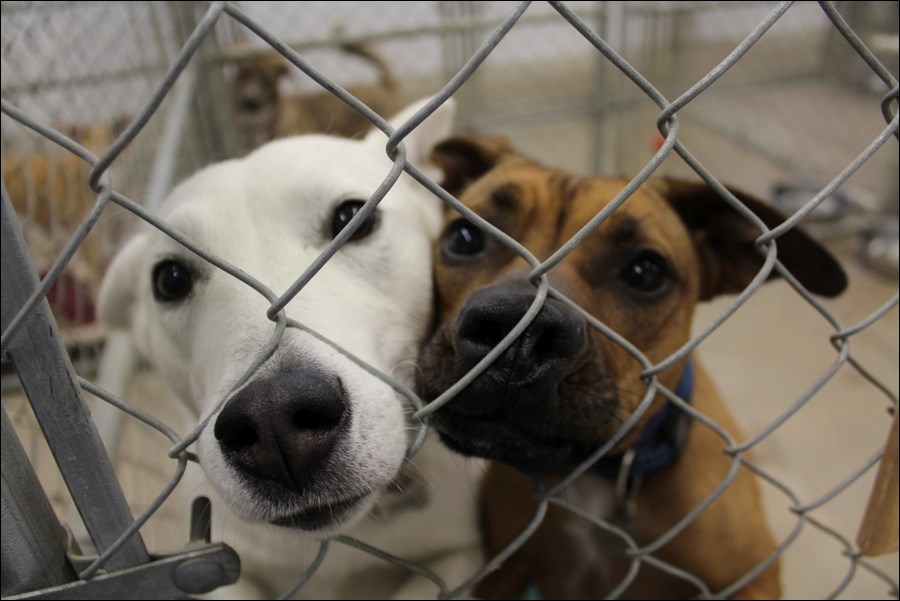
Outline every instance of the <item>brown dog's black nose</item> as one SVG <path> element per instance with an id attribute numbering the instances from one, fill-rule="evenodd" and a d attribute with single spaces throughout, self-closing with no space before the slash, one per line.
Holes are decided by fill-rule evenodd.
<path id="1" fill-rule="evenodd" d="M 559 300 L 547 299 L 537 316 L 506 352 L 502 354 L 482 376 L 495 380 L 494 385 L 501 384 L 501 389 L 512 390 L 539 382 L 541 387 L 554 382 L 565 374 L 584 347 L 586 339 L 583 320 Z M 456 324 L 459 356 L 466 371 L 476 364 L 510 332 L 530 308 L 535 298 L 534 289 L 529 286 L 498 286 L 479 291 L 472 295 L 461 311 Z M 454 411 L 478 414 L 493 412 L 495 402 L 501 402 L 498 395 L 490 395 L 467 407 L 468 403 L 454 404 Z"/>
<path id="2" fill-rule="evenodd" d="M 343 390 L 337 378 L 313 368 L 276 373 L 264 379 L 251 382 L 229 400 L 215 422 L 214 433 L 227 460 L 246 475 L 275 482 L 295 491 L 303 490 L 324 465 L 349 420 L 349 407 Z"/>

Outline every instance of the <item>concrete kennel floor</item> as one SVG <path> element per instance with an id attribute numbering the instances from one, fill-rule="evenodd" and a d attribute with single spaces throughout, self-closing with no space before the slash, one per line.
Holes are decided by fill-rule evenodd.
<path id="1" fill-rule="evenodd" d="M 824 320 L 784 282 L 772 282 L 759 291 L 741 310 L 701 346 L 700 355 L 720 386 L 748 436 L 763 429 L 800 396 L 836 361 L 837 355 L 827 340 L 828 330 Z M 756 448 L 755 458 L 759 466 L 791 487 L 803 504 L 814 501 L 851 474 L 886 440 L 890 420 L 885 411 L 888 402 L 868 383 L 845 365 L 808 404 Z M 818 598 L 830 592 L 847 573 L 848 563 L 836 541 L 808 527 L 785 555 L 784 578 L 786 598 Z M 859 266 L 852 256 L 843 255 L 852 285 L 844 296 L 826 304 L 843 325 L 857 324 L 896 290 L 895 284 Z M 898 343 L 898 321 L 896 309 L 851 343 L 852 355 L 893 390 L 897 387 Z M 874 469 L 844 492 L 811 514 L 853 541 L 871 488 Z M 763 486 L 769 520 L 783 538 L 796 524 L 796 516 L 789 511 L 790 501 L 772 486 Z M 882 598 L 888 594 L 888 586 L 859 573 L 842 598 Z M 729 299 L 720 299 L 700 309 L 699 322 L 706 322 L 729 304 Z M 896 580 L 898 572 L 896 553 L 875 562 Z"/>
<path id="2" fill-rule="evenodd" d="M 760 431 L 801 395 L 838 357 L 828 340 L 832 328 L 784 282 L 773 282 L 765 286 L 700 347 L 699 352 L 748 435 Z M 758 446 L 754 455 L 759 466 L 788 485 L 804 503 L 814 500 L 848 476 L 883 443 L 888 432 L 887 400 L 848 366 L 844 368 L 798 413 Z M 850 564 L 837 541 L 808 526 L 784 555 L 785 598 L 819 598 L 830 593 L 847 574 Z M 788 170 L 758 156 L 707 127 L 694 127 L 686 112 L 682 140 L 722 179 L 763 196 Z M 169 441 L 126 416 L 118 451 L 118 464 L 123 486 L 135 512 L 144 508 L 170 477 L 175 464 L 164 459 Z M 859 322 L 896 293 L 898 281 L 867 269 L 857 259 L 853 237 L 830 238 L 828 242 L 849 273 L 850 287 L 844 296 L 823 303 L 845 327 Z M 500 129 L 535 156 L 553 155 L 553 162 L 571 165 L 574 171 L 588 171 L 586 134 L 592 130 L 580 121 L 511 124 Z M 898 387 L 898 310 L 894 310 L 851 340 L 852 355 L 896 394 Z M 17 425 L 54 502 L 65 517 L 68 503 L 52 462 L 20 396 L 4 393 L 3 403 Z M 857 483 L 813 513 L 813 517 L 854 540 L 875 471 L 870 469 Z M 179 423 L 183 413 L 154 373 L 143 371 L 133 380 L 128 400 L 171 425 Z M 179 499 L 172 499 L 142 531 L 151 549 L 162 552 L 180 547 L 186 540 L 187 528 Z M 763 486 L 768 515 L 779 537 L 788 536 L 796 522 L 785 496 L 772 486 Z M 839 598 L 852 599 L 888 598 L 889 585 L 861 569 Z M 698 309 L 698 327 L 722 312 L 733 299 L 719 299 Z M 842 140 L 834 146 L 854 150 L 836 154 L 829 172 L 836 173 L 862 146 Z M 790 91 L 807 99 L 814 96 L 821 102 L 846 100 L 840 90 L 823 96 L 821 87 Z M 871 561 L 898 580 L 897 553 Z M 728 107 L 710 102 L 703 111 L 712 120 Z M 685 167 L 676 160 L 664 164 L 664 172 L 685 174 Z M 547 147 L 547 139 L 556 141 L 554 148 L 567 148 L 566 155 Z M 639 129 L 641 140 L 649 140 L 652 129 Z M 810 105 L 795 104 L 798 119 Z M 876 159 L 896 167 L 896 159 L 881 156 Z"/>

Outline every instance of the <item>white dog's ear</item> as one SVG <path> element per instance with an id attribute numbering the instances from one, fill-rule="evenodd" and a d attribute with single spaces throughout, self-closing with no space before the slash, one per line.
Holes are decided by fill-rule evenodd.
<path id="1" fill-rule="evenodd" d="M 133 308 L 137 298 L 137 292 L 139 277 L 144 274 L 139 273 L 139 258 L 144 249 L 146 239 L 146 235 L 139 235 L 130 240 L 119 252 L 110 265 L 103 280 L 99 294 L 98 305 L 100 319 L 110 327 L 116 329 L 123 329 L 130 327 Z"/>
<path id="2" fill-rule="evenodd" d="M 456 101 L 450 97 L 438 107 L 403 140 L 407 154 L 407 160 L 425 173 L 431 179 L 440 177 L 440 173 L 432 163 L 430 157 L 432 148 L 439 142 L 451 134 L 456 108 Z M 426 98 L 414 102 L 392 118 L 389 123 L 396 130 L 408 121 L 432 99 Z M 385 147 L 385 134 L 376 129 L 367 135 L 366 142 Z"/>

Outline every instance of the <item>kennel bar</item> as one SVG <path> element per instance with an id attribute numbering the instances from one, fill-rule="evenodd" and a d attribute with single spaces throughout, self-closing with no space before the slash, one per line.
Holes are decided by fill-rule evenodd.
<path id="1" fill-rule="evenodd" d="M 155 559 L 149 554 L 138 531 L 127 537 L 103 565 L 108 571 L 89 580 L 78 580 L 74 566 L 86 567 L 94 563 L 95 557 L 79 557 L 71 546 L 33 470 L 3 407 L 3 533 L 2 550 L 4 599 L 101 599 L 181 597 L 185 594 L 203 593 L 238 579 L 240 570 L 237 555 L 225 545 L 191 541 L 184 552 Z M 10 340 L 8 351 L 32 408 L 78 510 L 99 553 L 111 548 L 134 521 L 109 457 L 88 411 L 46 299 L 31 308 L 19 333 Z M 39 284 L 4 186 L 2 193 L 2 271 L 2 329 L 6 328 Z"/>
<path id="2" fill-rule="evenodd" d="M 133 523 L 132 517 L 108 456 L 85 406 L 71 363 L 60 340 L 59 333 L 46 300 L 42 300 L 26 317 L 21 330 L 9 343 L 9 352 L 29 400 L 81 516 L 98 550 L 102 552 L 113 544 L 120 533 Z M 10 201 L 4 187 L 2 213 L 2 328 L 6 328 L 38 285 L 34 268 Z M 139 535 L 134 535 L 109 562 L 109 567 L 122 568 L 148 561 L 149 556 Z"/>
<path id="3" fill-rule="evenodd" d="M 237 579 L 239 570 L 239 561 L 235 553 L 224 544 L 215 544 L 187 550 L 182 553 L 165 557 L 137 566 L 98 576 L 88 581 L 77 581 L 24 594 L 2 597 L 8 601 L 23 599 L 70 599 L 74 600 L 171 599 L 189 598 L 185 594 L 201 594 Z"/>
<path id="4" fill-rule="evenodd" d="M 78 578 L 66 559 L 67 540 L 65 531 L 57 520 L 50 503 L 32 467 L 4 406 L 2 414 L 2 544 L 2 591 L 16 593 L 69 582 Z"/>
<path id="5" fill-rule="evenodd" d="M 2 532 L 2 588 L 4 599 L 65 599 L 180 598 L 186 593 L 203 592 L 221 584 L 223 580 L 234 581 L 239 573 L 239 564 L 235 553 L 222 544 L 197 546 L 182 553 L 161 558 L 149 563 L 96 577 L 90 581 L 79 581 L 73 564 L 77 558 L 69 555 L 70 536 L 58 521 L 4 407 L 2 414 L 2 487 L 3 509 Z"/>

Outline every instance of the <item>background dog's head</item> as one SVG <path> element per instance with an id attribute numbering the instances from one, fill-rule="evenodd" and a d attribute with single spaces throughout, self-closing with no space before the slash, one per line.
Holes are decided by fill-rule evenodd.
<path id="1" fill-rule="evenodd" d="M 289 327 L 272 355 L 261 358 L 276 325 L 265 316 L 270 303 L 261 292 L 221 270 L 166 235 L 154 230 L 134 238 L 111 264 L 100 295 L 100 316 L 113 327 L 130 328 L 139 349 L 159 368 L 177 393 L 195 406 L 200 419 L 210 418 L 198 441 L 199 462 L 216 489 L 240 517 L 329 533 L 361 516 L 402 466 L 409 429 L 401 396 L 326 343 L 299 329 Z M 162 211 L 167 224 L 206 252 L 233 265 L 280 296 L 349 222 L 386 177 L 392 165 L 385 152 L 386 135 L 377 130 L 359 142 L 311 134 L 271 143 L 244 158 L 213 165 L 190 178 L 174 191 Z M 286 307 L 287 316 L 330 340 L 382 372 L 408 380 L 400 368 L 414 360 L 431 319 L 432 299 L 430 247 L 440 228 L 440 203 L 406 174 L 387 193 L 374 213 Z M 404 140 L 408 161 L 422 167 L 432 144 L 449 133 L 454 106 L 445 104 Z M 417 104 L 402 112 L 392 123 L 397 128 L 423 106 Z M 263 365 L 238 386 L 242 376 L 262 359 Z"/>
<path id="2" fill-rule="evenodd" d="M 706 184 L 656 179 L 643 185 L 549 273 L 549 283 L 656 363 L 669 357 L 689 340 L 696 302 L 742 290 L 756 276 L 765 260 L 753 243 L 761 232 Z M 586 317 L 565 302 L 552 296 L 517 340 L 486 371 L 435 414 L 434 424 L 449 445 L 462 452 L 497 459 L 529 472 L 566 471 L 605 443 L 633 412 L 646 392 L 641 365 L 626 348 L 589 325 Z M 435 160 L 444 170 L 444 186 L 477 214 L 526 247 L 540 261 L 546 260 L 614 198 L 628 182 L 623 179 L 581 178 L 535 162 L 515 152 L 504 138 L 454 137 L 435 148 Z M 536 287 L 529 281 L 530 265 L 510 248 L 451 210 L 434 258 L 439 328 L 425 349 L 421 362 L 429 400 L 459 380 L 507 335 L 535 302 Z M 846 277 L 837 262 L 816 241 L 794 228 L 777 239 L 778 258 L 810 291 L 832 297 L 845 289 Z M 744 193 L 733 192 L 770 229 L 784 221 L 773 209 Z M 617 447 L 622 450 L 634 442 L 655 411 L 655 406 Z M 677 367 L 661 374 L 660 382 L 674 391 L 681 373 Z"/>
<path id="3" fill-rule="evenodd" d="M 288 74 L 288 63 L 281 54 L 267 54 L 262 56 L 255 56 L 236 61 L 236 72 L 233 84 L 233 100 L 236 124 L 239 132 L 251 148 L 255 148 L 275 138 L 281 107 L 280 81 Z"/>

